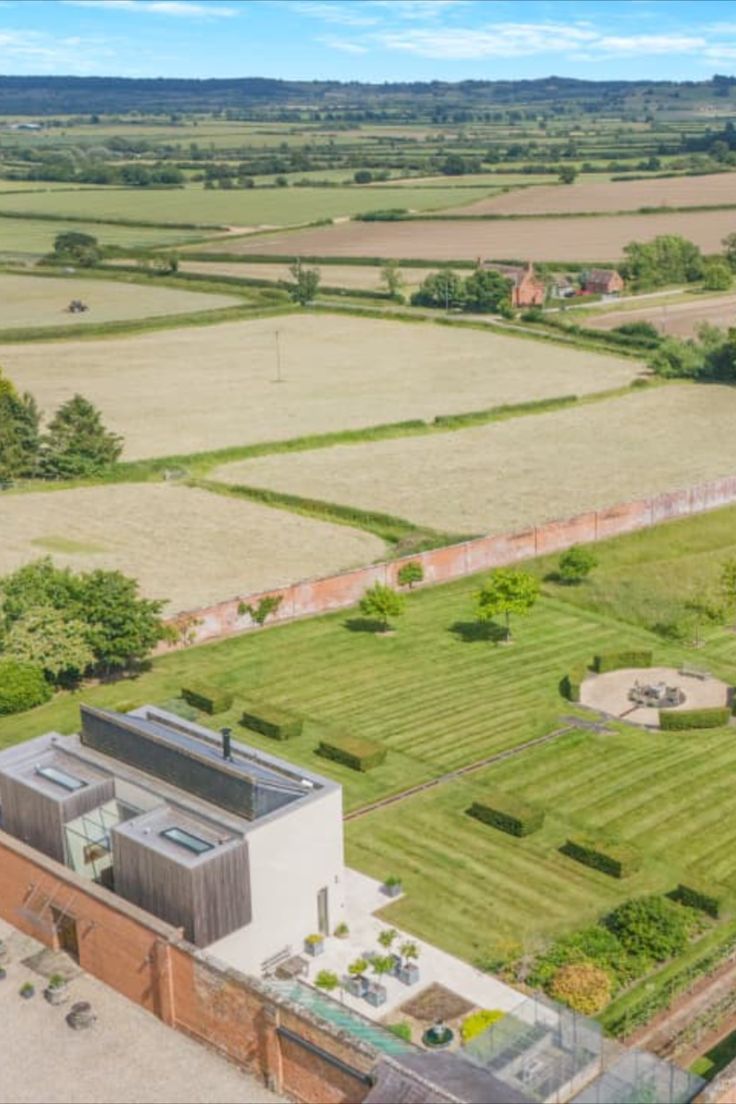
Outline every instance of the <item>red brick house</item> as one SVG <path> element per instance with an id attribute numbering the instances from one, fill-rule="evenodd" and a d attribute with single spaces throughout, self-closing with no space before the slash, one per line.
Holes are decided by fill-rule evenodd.
<path id="1" fill-rule="evenodd" d="M 624 288 L 624 280 L 616 270 L 606 269 L 591 269 L 584 276 L 584 290 L 590 294 L 608 295 L 619 294 Z"/>
<path id="2" fill-rule="evenodd" d="M 521 308 L 544 305 L 546 295 L 546 285 L 535 274 L 533 265 L 530 261 L 526 266 L 510 266 L 498 264 L 487 264 L 483 267 L 494 269 L 511 281 L 511 306 L 515 308 Z"/>

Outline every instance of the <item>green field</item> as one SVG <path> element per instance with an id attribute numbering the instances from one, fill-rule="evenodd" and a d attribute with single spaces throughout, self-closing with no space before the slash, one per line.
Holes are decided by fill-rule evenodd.
<path id="1" fill-rule="evenodd" d="M 652 646 L 657 663 L 677 665 L 686 660 L 733 682 L 736 663 L 736 635 L 727 628 L 713 629 L 699 651 L 672 644 L 623 619 L 630 612 L 615 603 L 603 614 L 600 595 L 644 572 L 656 601 L 660 578 L 695 578 L 700 561 L 718 560 L 730 551 L 736 507 L 603 543 L 595 581 L 574 589 L 545 583 L 545 594 L 529 617 L 517 622 L 514 646 L 501 648 L 479 632 L 473 616 L 477 577 L 412 594 L 394 637 L 377 638 L 355 612 L 336 613 L 164 657 L 139 679 L 65 695 L 29 714 L 0 721 L 0 745 L 51 729 L 74 731 L 79 700 L 114 706 L 118 701 L 166 703 L 190 680 L 211 681 L 239 695 L 231 712 L 204 721 L 217 727 L 230 722 L 243 739 L 341 780 L 349 810 L 565 727 L 575 708 L 560 697 L 559 681 L 572 664 L 590 659 L 594 652 L 622 646 Z M 394 872 L 403 876 L 408 895 L 386 909 L 386 918 L 471 960 L 501 954 L 518 938 L 535 947 L 540 940 L 590 921 L 620 900 L 644 892 L 670 889 L 694 862 L 736 891 L 736 826 L 729 814 L 736 750 L 733 729 L 666 735 L 616 724 L 613 735 L 568 730 L 547 743 L 347 823 L 348 862 L 380 878 Z M 548 815 L 543 831 L 518 841 L 464 815 L 474 796 L 489 784 L 540 804 Z M 568 835 L 598 832 L 636 844 L 645 856 L 641 872 L 621 883 L 571 861 L 557 850 Z M 268 738 L 237 728 L 243 701 L 250 695 L 297 710 L 308 718 L 303 735 L 277 747 Z M 390 750 L 385 764 L 362 775 L 315 756 L 316 741 L 337 729 L 380 741 Z M 550 562 L 540 561 L 533 568 L 545 573 Z"/>
<path id="2" fill-rule="evenodd" d="M 247 190 L 207 190 L 200 184 L 181 189 L 114 189 L 94 190 L 78 193 L 74 191 L 0 196 L 0 210 L 33 214 L 98 218 L 103 220 L 135 219 L 157 223 L 191 223 L 211 225 L 267 225 L 283 226 L 352 215 L 371 210 L 399 207 L 420 210 L 431 210 L 474 202 L 489 194 L 489 188 L 414 188 L 410 187 L 332 188 L 262 188 Z"/>
<path id="3" fill-rule="evenodd" d="M 68 222 L 42 219 L 0 218 L 0 258 L 27 257 L 37 257 L 51 252 L 55 237 L 62 232 L 71 231 L 83 232 L 95 236 L 102 245 L 115 245 L 132 249 L 154 246 L 171 246 L 200 240 L 203 236 L 203 231 L 176 230 L 154 227 L 132 227 L 79 222 Z M 84 206 L 80 192 L 79 204 L 81 211 Z M 46 203 L 50 201 L 50 196 L 45 196 Z M 85 195 L 94 194 L 86 191 Z"/>

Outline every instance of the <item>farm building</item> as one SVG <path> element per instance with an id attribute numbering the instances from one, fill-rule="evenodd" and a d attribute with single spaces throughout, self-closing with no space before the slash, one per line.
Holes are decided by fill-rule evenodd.
<path id="1" fill-rule="evenodd" d="M 583 274 L 582 280 L 583 286 L 587 293 L 601 295 L 615 295 L 620 294 L 624 287 L 624 281 L 620 274 L 614 269 L 592 269 Z"/>
<path id="2" fill-rule="evenodd" d="M 0 810 L 4 831 L 177 928 L 196 946 L 215 946 L 216 953 L 241 969 L 256 971 L 272 958 L 285 957 L 312 932 L 328 933 L 343 917 L 342 795 L 340 785 L 226 738 L 222 743 L 207 729 L 149 706 L 127 715 L 83 706 L 79 736 L 43 735 L 0 754 Z"/>
<path id="3" fill-rule="evenodd" d="M 515 308 L 522 308 L 543 305 L 546 297 L 546 288 L 544 283 L 535 273 L 533 264 L 529 262 L 524 266 L 515 266 L 495 264 L 487 264 L 483 267 L 494 269 L 511 281 L 511 305 Z"/>

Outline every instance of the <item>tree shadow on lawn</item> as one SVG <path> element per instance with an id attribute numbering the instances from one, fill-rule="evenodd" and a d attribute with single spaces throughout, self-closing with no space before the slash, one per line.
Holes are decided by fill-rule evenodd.
<path id="1" fill-rule="evenodd" d="M 466 621 L 457 621 L 450 626 L 448 631 L 454 634 L 466 643 L 484 642 L 499 643 L 506 641 L 507 637 L 506 628 L 494 622 Z"/>
<path id="2" fill-rule="evenodd" d="M 377 619 L 365 618 L 353 618 L 345 621 L 343 624 L 345 628 L 352 632 L 359 633 L 365 633 L 387 635 L 385 624 Z"/>

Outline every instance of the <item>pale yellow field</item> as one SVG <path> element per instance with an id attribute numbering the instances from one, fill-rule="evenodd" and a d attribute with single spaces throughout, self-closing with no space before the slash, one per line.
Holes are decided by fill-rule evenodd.
<path id="1" fill-rule="evenodd" d="M 237 297 L 108 280 L 73 277 L 54 277 L 0 274 L 0 329 L 101 323 L 209 310 L 239 304 Z M 66 309 L 72 299 L 81 299 L 90 309 L 82 314 L 70 314 Z"/>
<path id="2" fill-rule="evenodd" d="M 481 409 L 500 404 L 605 389 L 627 383 L 639 370 L 637 362 L 468 329 L 322 314 L 299 314 L 197 328 L 175 329 L 117 339 L 0 346 L 0 364 L 19 389 L 30 391 L 47 414 L 78 391 L 100 408 L 107 425 L 126 439 L 124 458 L 166 456 L 397 421 Z M 279 336 L 282 382 L 277 383 L 276 332 Z"/>
<path id="3" fill-rule="evenodd" d="M 435 436 L 377 442 L 293 455 L 277 455 L 223 466 L 214 477 L 399 515 L 421 525 L 462 533 L 503 532 L 723 476 L 736 473 L 736 390 L 727 387 L 683 385 L 632 393 L 626 397 Z"/>
<path id="4" fill-rule="evenodd" d="M 182 271 L 212 275 L 257 278 L 274 281 L 285 281 L 293 283 L 293 277 L 288 264 L 191 261 L 185 261 L 179 264 Z M 381 271 L 380 266 L 358 265 L 317 265 L 320 269 L 322 286 L 345 287 L 351 289 L 385 291 L 380 279 Z M 414 289 L 435 269 L 414 267 L 400 269 L 407 289 Z"/>
<path id="5" fill-rule="evenodd" d="M 591 314 L 585 321 L 585 325 L 596 329 L 609 330 L 626 323 L 644 321 L 652 323 L 663 334 L 680 337 L 694 337 L 702 324 L 706 323 L 723 328 L 728 328 L 736 325 L 736 295 L 724 295 L 716 297 L 698 296 L 689 298 L 681 302 L 668 302 L 658 306 L 652 301 L 649 305 L 634 309 L 604 312 L 599 315 Z"/>
<path id="6" fill-rule="evenodd" d="M 250 502 L 183 486 L 160 484 L 98 486 L 62 491 L 0 495 L 0 576 L 44 555 L 51 555 L 59 566 L 77 570 L 118 569 L 138 579 L 144 596 L 167 599 L 167 612 L 172 613 L 263 590 L 375 560 L 383 555 L 384 543 L 368 533 L 307 518 Z"/>

